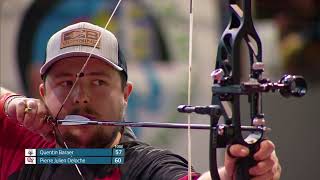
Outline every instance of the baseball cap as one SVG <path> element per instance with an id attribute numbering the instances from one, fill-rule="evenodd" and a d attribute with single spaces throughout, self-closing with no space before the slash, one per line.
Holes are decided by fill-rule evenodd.
<path id="1" fill-rule="evenodd" d="M 93 24 L 86 22 L 81 22 L 68 26 L 57 32 L 50 38 L 47 44 L 46 55 L 46 59 L 40 70 L 41 77 L 43 76 L 52 65 L 56 62 L 68 57 L 88 57 L 91 52 L 91 57 L 94 57 L 103 61 L 107 63 L 113 67 L 117 70 L 123 72 L 127 79 L 127 68 L 125 60 L 121 53 L 117 39 L 114 34 L 107 30 L 103 28 Z M 94 48 L 100 36 L 102 36 L 97 45 L 96 48 Z"/>

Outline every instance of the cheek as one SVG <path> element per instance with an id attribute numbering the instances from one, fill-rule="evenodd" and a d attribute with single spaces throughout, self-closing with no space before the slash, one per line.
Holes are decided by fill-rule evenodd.
<path id="1" fill-rule="evenodd" d="M 95 108 L 99 109 L 99 112 L 105 116 L 103 117 L 109 119 L 111 118 L 115 120 L 120 120 L 121 117 L 122 119 L 122 113 L 124 108 L 123 97 L 121 94 L 108 94 L 110 95 L 98 98 L 100 100 L 98 105 L 97 103 L 95 107 Z"/>
<path id="2" fill-rule="evenodd" d="M 44 101 L 47 107 L 51 113 L 52 115 L 56 115 L 58 112 L 60 108 L 62 103 L 61 102 L 55 94 L 53 93 L 48 92 L 44 97 Z"/>

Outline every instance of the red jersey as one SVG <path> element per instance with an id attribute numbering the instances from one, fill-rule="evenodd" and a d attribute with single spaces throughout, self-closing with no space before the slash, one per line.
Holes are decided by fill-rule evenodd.
<path id="1" fill-rule="evenodd" d="M 133 133 L 130 128 L 126 128 L 121 142 L 126 150 L 125 159 L 125 163 L 116 167 L 112 166 L 92 166 L 79 165 L 81 170 L 83 170 L 86 179 L 106 180 L 125 179 L 172 179 L 187 180 L 187 163 L 185 159 L 166 150 L 158 149 L 144 143 L 136 141 Z M 5 114 L 3 110 L 3 104 L 0 105 L 0 180 L 21 179 L 81 179 L 74 166 L 75 165 L 25 165 L 25 149 L 50 148 L 54 148 L 56 145 L 55 141 L 49 142 L 39 135 L 28 130 L 17 123 L 17 120 L 9 119 Z M 193 176 L 196 180 L 199 176 L 199 173 L 193 173 Z M 1 104 L 5 101 L 0 100 Z"/>

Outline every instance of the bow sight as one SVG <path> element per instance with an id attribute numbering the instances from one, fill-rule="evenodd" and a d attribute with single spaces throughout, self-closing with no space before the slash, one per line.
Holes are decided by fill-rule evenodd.
<path id="1" fill-rule="evenodd" d="M 297 97 L 301 97 L 305 95 L 307 91 L 307 85 L 305 80 L 302 76 L 290 75 L 284 75 L 277 83 L 272 83 L 269 79 L 263 78 L 265 79 L 258 79 L 258 82 L 251 78 L 248 82 L 244 82 L 239 85 L 232 85 L 229 77 L 223 77 L 223 69 L 217 69 L 211 74 L 213 78 L 215 83 L 212 87 L 212 91 L 217 94 L 220 94 L 220 100 L 231 100 L 228 97 L 232 98 L 231 94 L 237 94 L 248 95 L 254 93 L 271 92 L 275 92 L 277 89 L 283 97 L 290 97 L 292 96 Z"/>
<path id="2" fill-rule="evenodd" d="M 264 65 L 262 61 L 262 47 L 260 39 L 253 24 L 251 13 L 251 0 L 242 0 L 241 8 L 238 4 L 236 0 L 229 0 L 228 4 L 231 18 L 227 27 L 222 35 L 218 48 L 215 70 L 211 74 L 213 80 L 211 105 L 207 106 L 200 106 L 182 105 L 178 107 L 178 112 L 189 113 L 194 112 L 198 114 L 206 114 L 210 116 L 210 161 L 210 170 L 212 179 L 218 180 L 220 179 L 217 166 L 216 148 L 220 148 L 232 144 L 241 144 L 249 147 L 250 153 L 248 157 L 239 159 L 236 165 L 236 179 L 242 180 L 246 180 L 251 178 L 248 171 L 250 167 L 254 166 L 256 163 L 253 157 L 254 153 L 258 150 L 260 144 L 263 139 L 264 132 L 270 128 L 265 128 L 265 122 L 264 115 L 262 111 L 262 93 L 279 91 L 282 96 L 287 97 L 301 97 L 307 93 L 307 86 L 306 82 L 302 76 L 288 75 L 283 76 L 278 82 L 272 82 L 268 79 L 263 77 Z M 249 126 L 241 126 L 240 111 L 240 95 L 248 96 L 250 107 L 251 132 L 247 137 L 243 137 L 244 128 Z M 244 40 L 247 46 L 250 59 L 250 69 L 249 80 L 245 82 L 240 82 L 240 69 L 241 61 L 240 57 L 241 42 Z M 225 124 L 218 124 L 221 114 L 224 118 Z"/>

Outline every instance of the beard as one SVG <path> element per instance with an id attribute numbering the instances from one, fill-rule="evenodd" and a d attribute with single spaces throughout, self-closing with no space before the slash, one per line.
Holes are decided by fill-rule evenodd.
<path id="1" fill-rule="evenodd" d="M 69 148 L 111 148 L 110 146 L 113 144 L 119 133 L 122 133 L 122 127 L 105 127 L 97 126 L 99 127 L 86 126 L 82 126 L 84 127 L 80 127 L 82 132 L 85 134 L 89 127 L 90 128 L 95 128 L 89 133 L 91 134 L 87 137 L 79 136 L 79 134 L 75 133 L 74 129 L 67 130 L 61 134 L 64 141 L 65 141 Z M 59 146 L 64 147 L 64 144 L 58 140 L 57 143 Z M 86 136 L 86 134 L 83 135 Z M 79 127 L 74 127 L 77 128 Z"/>
<path id="2" fill-rule="evenodd" d="M 57 144 L 61 147 L 65 147 L 64 142 L 68 145 L 69 148 L 111 148 L 110 146 L 113 144 L 119 133 L 122 134 L 124 128 L 117 126 L 109 126 L 89 125 L 82 125 L 78 126 L 74 126 L 62 127 L 61 132 L 59 129 L 56 135 L 56 140 Z M 74 109 L 70 114 L 76 115 L 82 112 L 89 114 L 95 115 L 97 117 L 101 116 L 91 108 L 86 107 L 81 110 L 78 108 Z M 122 108 L 121 110 L 122 120 L 124 116 L 123 109 Z"/>

